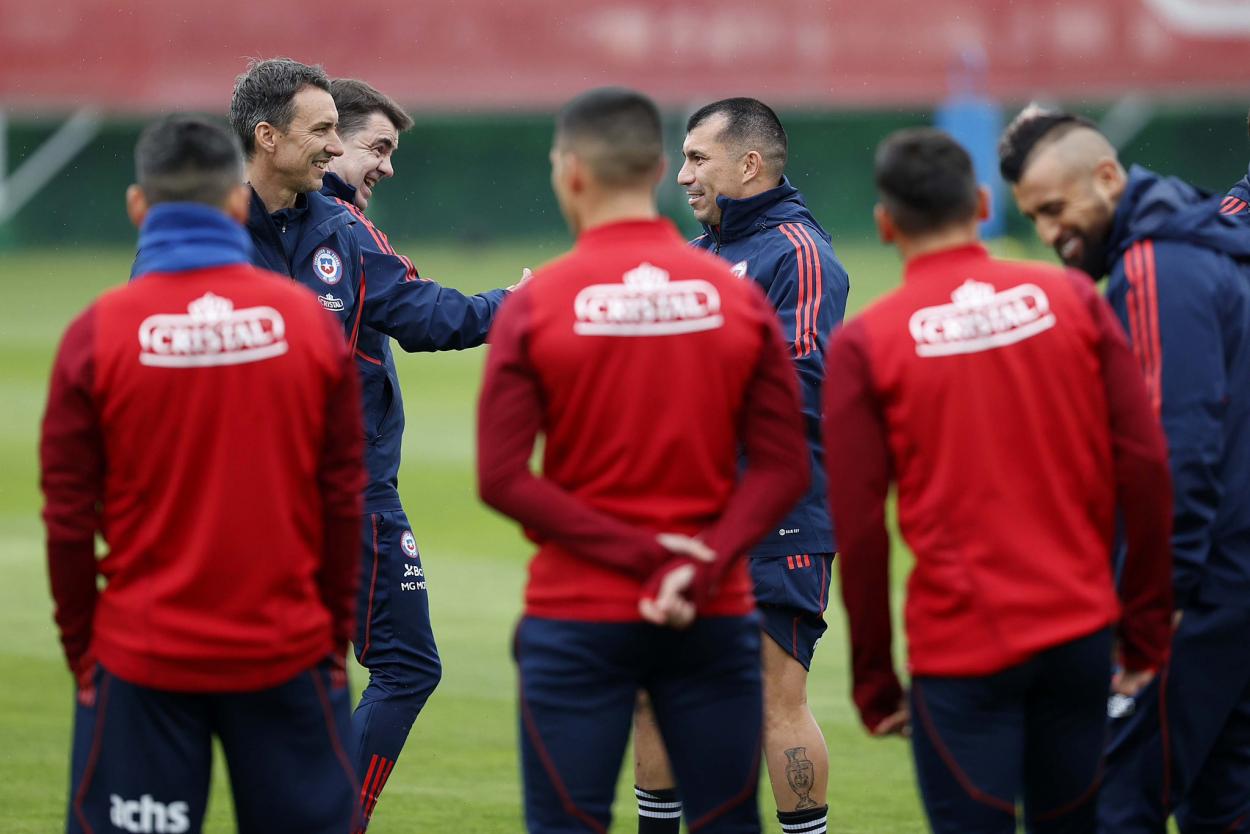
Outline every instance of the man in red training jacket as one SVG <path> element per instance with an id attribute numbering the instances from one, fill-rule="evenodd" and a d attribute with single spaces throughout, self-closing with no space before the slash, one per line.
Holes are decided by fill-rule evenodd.
<path id="1" fill-rule="evenodd" d="M 687 247 L 672 225 L 658 217 L 653 193 L 664 169 L 660 117 L 652 101 L 627 89 L 602 89 L 583 94 L 560 111 L 552 154 L 552 186 L 577 242 L 572 252 L 545 267 L 505 302 L 495 323 L 479 409 L 479 478 L 482 500 L 522 523 L 539 549 L 532 562 L 515 649 L 520 678 L 521 739 L 526 823 L 530 832 L 606 832 L 637 691 L 648 690 L 670 753 L 689 828 L 704 832 L 759 832 L 756 802 L 761 732 L 760 638 L 743 554 L 803 495 L 809 475 L 796 381 L 771 306 L 751 282 L 739 280 L 721 259 Z M 546 438 L 541 475 L 531 473 L 528 463 L 538 434 Z M 745 468 L 739 473 L 738 448 L 745 450 Z"/>
<path id="2" fill-rule="evenodd" d="M 1119 324 L 1086 275 L 1052 266 L 995 260 L 977 243 L 977 225 L 989 205 L 965 151 L 941 131 L 921 129 L 898 132 L 881 144 L 876 156 L 877 222 L 882 239 L 897 246 L 906 262 L 904 284 L 839 331 L 830 347 L 824 415 L 831 502 L 842 551 L 843 596 L 850 622 L 855 700 L 865 724 L 876 736 L 904 730 L 910 720 L 918 781 L 934 832 L 1015 832 L 1017 801 L 1022 801 L 1028 831 L 1093 831 L 1114 639 L 1122 668 L 1112 681 L 1115 691 L 1132 695 L 1168 658 L 1171 613 L 1170 486 L 1163 436 Z M 899 525 L 917 560 L 908 584 L 906 616 L 912 686 L 906 702 L 892 663 L 885 497 L 891 480 L 897 483 Z M 1128 546 L 1117 603 L 1110 556 L 1118 505 Z"/>
<path id="3" fill-rule="evenodd" d="M 350 743 L 350 697 L 342 664 L 353 625 L 359 553 L 356 538 L 364 476 L 358 382 L 341 330 L 308 290 L 250 265 L 241 148 L 225 127 L 197 117 L 172 116 L 147 128 L 136 148 L 137 184 L 126 194 L 129 214 L 140 230 L 141 252 L 133 282 L 98 299 L 67 328 L 53 371 L 40 448 L 51 583 L 64 652 L 78 682 L 67 831 L 199 832 L 206 807 L 214 736 L 220 738 L 231 773 L 238 831 L 347 833 L 354 819 L 356 782 L 346 750 Z M 109 551 L 97 561 L 93 540 L 101 532 Z"/>

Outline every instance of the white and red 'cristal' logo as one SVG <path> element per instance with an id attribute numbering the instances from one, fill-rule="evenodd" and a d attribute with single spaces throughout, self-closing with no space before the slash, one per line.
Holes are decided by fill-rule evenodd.
<path id="1" fill-rule="evenodd" d="M 621 283 L 589 285 L 580 291 L 574 301 L 575 324 L 574 332 L 580 335 L 633 336 L 651 336 L 685 334 L 720 328 L 723 324 L 720 295 L 710 282 L 699 279 L 671 281 L 667 271 L 646 262 L 623 274 Z"/>
<path id="2" fill-rule="evenodd" d="M 952 303 L 919 309 L 910 318 L 909 331 L 915 341 L 917 356 L 934 357 L 980 352 L 1011 345 L 1029 338 L 1053 327 L 1057 319 L 1050 310 L 1049 299 L 1041 288 L 1033 284 L 1021 284 L 997 293 L 991 284 L 968 280 L 952 293 Z"/>
<path id="3" fill-rule="evenodd" d="M 263 306 L 235 310 L 232 301 L 209 292 L 189 304 L 187 314 L 158 314 L 147 317 L 140 325 L 138 335 L 141 351 L 139 360 L 142 365 L 172 368 L 184 368 L 235 365 L 266 360 L 285 354 L 289 348 L 285 338 L 285 322 L 280 313 L 271 307 Z"/>

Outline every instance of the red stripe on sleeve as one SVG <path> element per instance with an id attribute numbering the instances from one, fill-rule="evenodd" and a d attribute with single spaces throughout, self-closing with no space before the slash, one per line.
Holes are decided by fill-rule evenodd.
<path id="1" fill-rule="evenodd" d="M 1154 354 L 1154 341 L 1151 335 L 1148 292 L 1145 275 L 1146 270 L 1143 252 L 1144 242 L 1139 242 L 1131 246 L 1125 257 L 1126 276 L 1130 286 L 1127 296 L 1127 305 L 1129 313 L 1129 327 L 1133 351 L 1145 380 L 1149 397 L 1152 405 L 1157 397 L 1153 389 L 1155 377 L 1154 368 L 1157 360 Z"/>
<path id="2" fill-rule="evenodd" d="M 1172 593 L 1171 512 L 1172 494 L 1165 441 L 1161 426 L 1152 412 L 1148 392 L 1114 313 L 1083 275 L 1074 279 L 1073 286 L 1084 299 L 1099 330 L 1098 352 L 1107 399 L 1117 498 L 1127 549 L 1118 590 L 1124 608 L 1119 627 L 1121 657 L 1126 668 L 1133 670 L 1161 668 L 1166 661 L 1171 640 Z"/>
<path id="3" fill-rule="evenodd" d="M 1149 382 L 1152 409 L 1157 417 L 1161 414 L 1162 385 L 1162 357 L 1161 340 L 1158 311 L 1159 307 L 1157 290 L 1156 269 L 1153 241 L 1147 239 L 1143 244 L 1143 257 L 1149 332 L 1151 352 L 1153 360 Z"/>
<path id="4" fill-rule="evenodd" d="M 393 250 L 390 249 L 389 245 L 376 227 L 370 222 L 359 208 L 352 203 L 336 197 L 336 201 L 345 208 L 360 222 L 369 233 L 381 252 L 388 254 L 393 254 Z"/>
<path id="5" fill-rule="evenodd" d="M 367 291 L 367 286 L 363 252 L 360 259 L 360 275 L 359 294 L 356 300 L 356 315 L 355 322 L 348 340 L 350 351 L 354 354 L 357 347 L 360 327 L 364 309 Z"/>
<path id="6" fill-rule="evenodd" d="M 818 250 L 809 230 L 805 226 L 797 225 L 796 230 L 806 242 L 808 248 L 814 284 L 812 295 L 809 299 L 809 307 L 807 321 L 808 354 L 816 349 L 816 340 L 818 313 L 822 297 L 822 269 Z"/>
<path id="7" fill-rule="evenodd" d="M 789 223 L 778 227 L 780 231 L 787 237 L 795 248 L 798 267 L 798 295 L 795 312 L 795 325 L 794 354 L 796 358 L 804 356 L 806 352 L 805 325 L 803 314 L 808 294 L 808 277 L 809 269 L 805 249 L 799 239 L 791 230 Z"/>

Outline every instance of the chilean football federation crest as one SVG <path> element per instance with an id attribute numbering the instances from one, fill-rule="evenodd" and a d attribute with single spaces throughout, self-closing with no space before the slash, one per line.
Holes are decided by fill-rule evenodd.
<path id="1" fill-rule="evenodd" d="M 403 552 L 410 558 L 416 558 L 418 555 L 418 548 L 413 534 L 410 530 L 405 530 L 401 537 L 400 542 Z"/>
<path id="2" fill-rule="evenodd" d="M 318 278 L 328 285 L 335 285 L 341 280 L 343 269 L 342 260 L 336 251 L 328 247 L 321 247 L 316 250 L 313 259 L 314 268 Z"/>

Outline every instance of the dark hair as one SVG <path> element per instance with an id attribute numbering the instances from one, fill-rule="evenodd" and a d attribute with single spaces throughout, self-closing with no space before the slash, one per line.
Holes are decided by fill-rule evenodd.
<path id="1" fill-rule="evenodd" d="M 717 138 L 721 142 L 738 146 L 747 145 L 746 150 L 758 150 L 767 167 L 779 176 L 784 172 L 788 151 L 788 139 L 780 120 L 772 109 L 754 98 L 738 97 L 720 100 L 702 107 L 687 120 L 686 130 L 687 134 L 709 119 L 719 114 L 726 116 L 726 126 Z"/>
<path id="2" fill-rule="evenodd" d="M 261 122 L 266 122 L 281 130 L 286 130 L 294 119 L 295 111 L 293 100 L 296 94 L 305 87 L 311 86 L 330 92 L 330 83 L 323 68 L 318 65 L 310 66 L 287 58 L 251 59 L 245 72 L 236 78 L 229 111 L 229 120 L 249 160 L 255 151 L 255 129 Z"/>
<path id="3" fill-rule="evenodd" d="M 337 78 L 330 81 L 330 89 L 339 115 L 338 132 L 341 137 L 352 135 L 362 127 L 369 116 L 376 112 L 386 117 L 399 132 L 405 132 L 413 126 L 413 119 L 392 99 L 365 82 L 357 79 Z"/>
<path id="4" fill-rule="evenodd" d="M 641 184 L 655 173 L 663 161 L 663 145 L 660 113 L 654 102 L 643 94 L 625 88 L 606 87 L 592 90 L 576 97 L 562 108 L 556 118 L 556 146 L 576 149 L 598 179 L 607 185 L 624 186 Z"/>
<path id="5" fill-rule="evenodd" d="M 1056 141 L 1077 128 L 1098 129 L 1090 119 L 1072 113 L 1044 108 L 1035 104 L 1027 107 L 1017 115 L 1004 131 L 999 141 L 998 150 L 1000 172 L 1004 180 L 1012 184 L 1018 183 L 1024 172 L 1025 167 L 1032 153 L 1042 141 Z"/>
<path id="6" fill-rule="evenodd" d="M 945 132 L 932 128 L 911 128 L 891 133 L 877 148 L 874 164 L 875 183 L 883 206 L 901 232 L 914 235 L 936 231 L 974 217 L 978 203 L 978 189 L 971 159 L 966 150 Z"/>
<path id="7" fill-rule="evenodd" d="M 223 205 L 231 190 L 244 182 L 243 156 L 239 142 L 223 123 L 205 117 L 179 114 L 168 116 L 147 126 L 140 135 L 135 150 L 136 181 L 150 204 L 169 202 L 194 202 L 217 206 Z"/>

